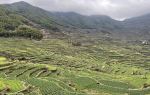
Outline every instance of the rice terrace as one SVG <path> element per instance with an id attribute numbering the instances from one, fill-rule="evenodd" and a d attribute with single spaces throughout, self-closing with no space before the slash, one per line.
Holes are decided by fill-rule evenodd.
<path id="1" fill-rule="evenodd" d="M 0 4 L 0 95 L 150 95 L 150 26 L 149 28 L 150 23 L 146 23 L 150 18 L 148 15 L 133 18 L 123 21 L 114 20 L 109 17 L 101 15 L 97 17 L 98 16 L 91 16 L 81 15 L 76 13 L 70 12 L 66 13 L 62 12 L 50 12 L 40 8 L 31 5 L 23 1 L 9 4 Z M 139 22 L 143 19 L 145 23 Z M 142 26 L 138 27 L 139 23 Z"/>

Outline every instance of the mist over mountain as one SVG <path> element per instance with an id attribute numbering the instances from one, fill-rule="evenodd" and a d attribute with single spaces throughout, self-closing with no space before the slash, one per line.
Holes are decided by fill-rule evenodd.
<path id="1" fill-rule="evenodd" d="M 147 32 L 150 28 L 149 24 L 150 26 L 150 14 L 145 14 L 147 15 L 143 15 L 141 16 L 128 19 L 127 19 L 123 22 L 129 25 L 127 26 L 133 29 L 136 28 L 145 30 L 146 31 L 147 29 Z"/>
<path id="2" fill-rule="evenodd" d="M 64 25 L 72 26 L 80 28 L 101 28 L 99 27 L 104 28 L 102 27 L 110 28 L 117 27 L 118 21 L 114 20 L 107 16 L 99 15 L 101 16 L 87 16 L 81 15 L 73 12 L 63 13 L 65 12 L 60 13 L 62 12 L 49 12 L 37 7 L 35 7 L 27 3 L 22 1 L 23 2 L 20 2 L 14 3 L 10 5 L 6 5 L 6 7 L 10 9 L 12 11 L 16 12 L 18 14 L 22 15 L 31 20 L 37 21 L 42 23 L 43 22 L 39 20 L 45 20 L 46 23 L 49 24 L 53 22 L 61 24 L 62 23 Z"/>
<path id="3" fill-rule="evenodd" d="M 72 12 L 50 12 L 37 7 L 31 5 L 23 1 L 19 2 L 17 2 L 12 4 L 8 4 L 0 5 L 12 12 L 18 15 L 20 15 L 37 24 L 41 25 L 41 27 L 45 27 L 49 29 L 56 30 L 60 30 L 64 28 L 68 28 L 89 29 L 95 29 L 100 32 L 104 30 L 111 33 L 115 35 L 115 37 L 121 38 L 123 37 L 128 38 L 130 35 L 130 38 L 149 38 L 150 34 L 149 32 L 150 28 L 149 26 L 150 22 L 150 18 L 149 14 L 138 17 L 136 17 L 124 20 L 125 21 L 118 21 L 113 19 L 108 16 L 102 15 L 95 15 L 87 16 L 79 14 Z M 92 33 L 92 30 L 91 31 Z"/>

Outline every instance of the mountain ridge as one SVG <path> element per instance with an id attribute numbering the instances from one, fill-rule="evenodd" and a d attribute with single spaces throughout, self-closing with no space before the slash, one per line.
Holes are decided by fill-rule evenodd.
<path id="1" fill-rule="evenodd" d="M 120 20 L 115 19 L 107 15 L 96 15 L 98 14 L 92 15 L 85 15 L 71 11 L 67 12 L 56 12 L 58 11 L 53 12 L 48 10 L 46 10 L 37 6 L 35 6 L 27 2 L 23 1 L 18 1 L 20 2 L 16 2 L 9 4 L 6 5 L 16 4 L 20 4 L 24 5 L 33 6 L 39 8 L 48 12 L 55 13 L 72 13 L 84 16 L 90 16 L 88 17 L 97 16 L 97 17 L 102 16 L 107 17 L 117 21 L 122 22 L 132 19 L 139 17 L 146 16 L 150 15 L 150 13 L 143 14 L 138 16 L 131 17 L 120 21 Z M 0 5 L 4 5 L 2 4 L 0 4 Z"/>
<path id="2" fill-rule="evenodd" d="M 83 28 L 99 28 L 100 26 L 108 28 L 112 28 L 116 26 L 117 25 L 113 25 L 112 26 L 112 22 L 116 24 L 117 21 L 107 16 L 101 15 L 103 16 L 99 16 L 93 17 L 95 16 L 89 16 L 81 15 L 77 13 L 70 12 L 66 13 L 51 12 L 45 10 L 37 7 L 35 6 L 33 6 L 23 1 L 19 2 L 18 2 L 7 5 L 6 7 L 9 7 L 12 11 L 12 9 L 17 13 L 19 13 L 27 18 L 28 18 L 30 17 L 27 17 L 31 15 L 35 17 L 36 16 L 40 16 L 44 18 L 37 17 L 41 19 L 48 18 L 44 21 L 48 21 L 47 24 L 51 24 L 48 22 L 55 21 L 57 23 L 62 24 L 66 26 L 70 26 L 70 25 L 74 27 Z M 104 25 L 102 24 L 106 24 L 105 23 L 110 25 Z M 35 18 L 31 17 L 31 19 L 33 19 Z M 30 11 L 31 11 L 32 11 L 31 13 Z M 35 12 L 36 10 L 36 14 Z M 29 15 L 29 11 L 30 13 Z M 109 24 L 110 22 L 111 24 Z M 25 12 L 22 12 L 23 11 Z M 110 27 L 107 27 L 108 26 Z"/>
<path id="3" fill-rule="evenodd" d="M 11 12 L 15 13 L 16 14 L 22 16 L 31 21 L 34 23 L 38 24 L 42 27 L 40 28 L 45 28 L 49 29 L 53 31 L 67 31 L 63 29 L 70 28 L 69 32 L 70 31 L 75 31 L 71 29 L 97 29 L 95 30 L 98 31 L 104 31 L 115 34 L 115 36 L 117 36 L 120 38 L 124 37 L 122 36 L 127 36 L 127 38 L 130 36 L 134 38 L 135 35 L 136 37 L 136 39 L 140 37 L 148 39 L 150 36 L 149 30 L 150 30 L 149 24 L 150 17 L 145 15 L 138 17 L 136 17 L 122 21 L 115 20 L 108 16 L 102 15 L 93 15 L 89 16 L 83 15 L 73 12 L 51 12 L 38 7 L 32 5 L 23 1 L 19 1 L 21 2 L 18 2 L 10 4 L 1 4 L 0 6 L 2 6 Z M 79 31 L 82 32 L 82 31 L 83 30 Z M 130 35 L 131 33 L 132 35 L 132 36 Z M 144 22 L 143 20 L 144 17 Z M 94 30 L 90 30 L 92 31 Z"/>

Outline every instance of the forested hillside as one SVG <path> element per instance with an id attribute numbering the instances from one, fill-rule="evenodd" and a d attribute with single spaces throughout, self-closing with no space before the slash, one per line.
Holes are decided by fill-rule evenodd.
<path id="1" fill-rule="evenodd" d="M 65 13 L 61 12 L 50 12 L 37 7 L 31 5 L 25 2 L 21 1 L 16 3 L 10 4 L 1 5 L 2 8 L 3 6 L 3 9 L 8 11 L 11 12 L 11 15 L 15 15 L 15 18 L 18 19 L 14 21 L 14 20 L 10 15 L 8 16 L 12 21 L 10 22 L 14 24 L 10 27 L 13 29 L 18 26 L 16 25 L 22 24 L 26 24 L 30 26 L 33 26 L 39 29 L 47 29 L 51 31 L 58 32 L 67 31 L 65 32 L 70 32 L 79 31 L 82 33 L 84 29 L 88 29 L 91 32 L 96 33 L 93 31 L 100 32 L 105 32 L 105 34 L 113 34 L 108 36 L 111 36 L 112 38 L 119 39 L 123 39 L 128 40 L 126 39 L 135 40 L 139 39 L 144 40 L 144 39 L 148 40 L 150 35 L 149 30 L 149 17 L 148 15 L 140 16 L 142 17 L 133 18 L 123 21 L 118 21 L 111 18 L 107 16 L 103 15 L 98 15 L 88 16 L 82 15 L 72 12 Z M 73 30 L 76 29 L 78 30 Z"/>
<path id="2" fill-rule="evenodd" d="M 37 7 L 35 7 L 27 3 L 22 1 L 23 2 L 19 2 L 9 5 L 5 5 L 8 9 L 12 11 L 13 10 L 14 12 L 27 18 L 30 20 L 39 24 L 41 24 L 46 27 L 51 28 L 61 25 L 65 27 L 69 27 L 69 26 L 88 29 L 89 28 L 111 28 L 109 29 L 119 28 L 119 21 L 116 21 L 107 16 L 101 15 L 103 16 L 86 16 L 80 15 L 76 13 L 71 12 L 67 13 L 51 12 L 49 12 Z"/>
<path id="3" fill-rule="evenodd" d="M 0 6 L 0 36 L 3 37 L 23 37 L 27 38 L 40 39 L 42 38 L 42 33 L 40 33 L 40 31 L 36 29 L 33 28 L 29 21 L 30 20 L 28 20 L 24 17 L 20 15 L 16 14 L 11 11 L 10 11 L 6 8 L 2 6 Z"/>

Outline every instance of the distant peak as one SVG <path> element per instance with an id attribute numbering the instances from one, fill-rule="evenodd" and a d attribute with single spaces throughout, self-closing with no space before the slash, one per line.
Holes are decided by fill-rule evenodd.
<path id="1" fill-rule="evenodd" d="M 25 5 L 30 5 L 30 4 L 24 1 L 18 1 L 20 2 L 11 3 L 14 4 Z"/>
<path id="2" fill-rule="evenodd" d="M 28 3 L 24 1 L 20 1 L 18 2 L 14 2 L 17 3 L 24 3 L 28 4 Z"/>

